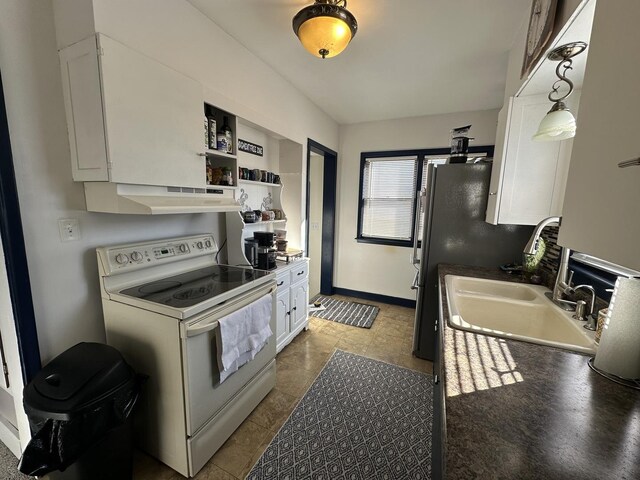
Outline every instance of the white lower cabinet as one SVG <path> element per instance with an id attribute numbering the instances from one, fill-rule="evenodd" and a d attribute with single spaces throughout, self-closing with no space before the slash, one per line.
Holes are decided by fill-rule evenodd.
<path id="1" fill-rule="evenodd" d="M 294 339 L 308 324 L 309 285 L 308 280 L 308 258 L 288 264 L 279 265 L 276 274 L 278 290 L 276 300 L 276 348 L 278 352 Z"/>

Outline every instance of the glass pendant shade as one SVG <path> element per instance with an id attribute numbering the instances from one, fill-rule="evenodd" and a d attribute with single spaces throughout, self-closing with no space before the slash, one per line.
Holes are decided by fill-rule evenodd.
<path id="1" fill-rule="evenodd" d="M 568 139 L 575 136 L 576 128 L 576 122 L 572 113 L 566 108 L 562 102 L 557 102 L 542 120 L 536 133 L 532 139 L 536 141 L 558 141 Z"/>
<path id="2" fill-rule="evenodd" d="M 342 52 L 347 46 L 351 40 L 352 36 L 348 25 L 342 20 L 337 18 L 321 16 L 310 19 L 302 24 L 298 32 L 298 36 L 302 44 L 309 53 L 318 57 L 325 58 L 330 58 L 335 56 Z M 324 51 L 329 52 L 322 56 Z"/>
<path id="3" fill-rule="evenodd" d="M 357 30 L 357 23 L 354 16 L 340 4 L 346 5 L 346 1 L 338 0 L 316 0 L 315 4 L 304 8 L 297 13 L 293 20 L 293 30 L 306 50 L 314 56 L 322 58 L 330 58 L 339 54 L 347 47 Z"/>

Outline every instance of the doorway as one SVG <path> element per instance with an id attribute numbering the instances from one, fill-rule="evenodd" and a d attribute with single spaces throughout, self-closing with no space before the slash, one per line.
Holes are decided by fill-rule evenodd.
<path id="1" fill-rule="evenodd" d="M 310 259 L 309 274 L 309 297 L 314 298 L 317 294 L 328 295 L 333 295 L 334 240 L 335 234 L 336 186 L 337 176 L 337 153 L 330 149 L 308 138 L 307 153 L 307 191 L 306 214 L 306 235 L 307 255 Z"/>

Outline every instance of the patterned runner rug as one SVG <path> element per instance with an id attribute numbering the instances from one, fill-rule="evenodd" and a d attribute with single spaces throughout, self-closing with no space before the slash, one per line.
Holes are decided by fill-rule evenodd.
<path id="1" fill-rule="evenodd" d="M 316 302 L 319 301 L 327 309 L 319 311 L 314 311 L 310 312 L 311 316 L 344 324 L 370 329 L 379 311 L 379 307 L 348 301 L 344 301 L 323 296 L 318 296 L 312 301 Z"/>
<path id="2" fill-rule="evenodd" d="M 431 442 L 433 419 L 432 399 L 433 395 L 432 376 L 343 351 L 336 350 L 307 392 L 248 475 L 247 480 L 362 479 L 396 479 L 427 480 L 431 478 Z"/>

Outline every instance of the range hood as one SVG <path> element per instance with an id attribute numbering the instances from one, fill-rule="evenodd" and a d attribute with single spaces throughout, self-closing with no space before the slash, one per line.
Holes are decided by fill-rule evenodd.
<path id="1" fill-rule="evenodd" d="M 167 214 L 203 213 L 213 213 L 235 211 L 240 211 L 240 205 L 234 198 L 232 187 L 212 186 L 205 188 L 186 188 L 117 184 L 109 182 L 85 182 L 85 192 L 87 211 L 109 213 L 154 215 Z"/>

